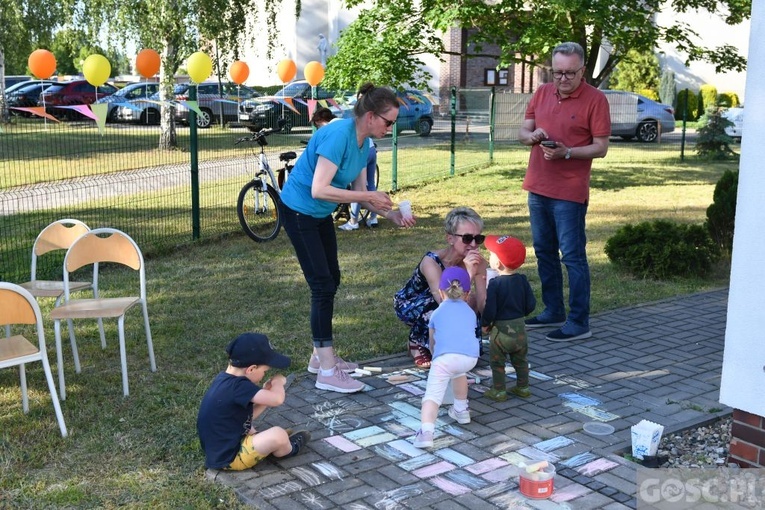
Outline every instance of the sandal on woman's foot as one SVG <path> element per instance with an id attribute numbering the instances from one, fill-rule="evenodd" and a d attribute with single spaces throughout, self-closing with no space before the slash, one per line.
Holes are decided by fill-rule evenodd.
<path id="1" fill-rule="evenodd" d="M 412 355 L 414 359 L 415 366 L 419 368 L 430 368 L 432 359 L 432 355 L 430 351 L 424 347 L 418 345 L 414 346 L 410 345 L 410 355 Z"/>

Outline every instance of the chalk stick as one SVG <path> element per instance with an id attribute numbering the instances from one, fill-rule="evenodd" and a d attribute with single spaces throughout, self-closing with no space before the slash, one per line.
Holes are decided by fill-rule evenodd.
<path id="1" fill-rule="evenodd" d="M 543 460 L 526 466 L 526 472 L 528 473 L 532 473 L 544 468 L 548 466 L 548 462 Z"/>
<path id="2" fill-rule="evenodd" d="M 376 367 L 365 366 L 364 365 L 363 370 L 370 372 L 379 373 L 383 372 L 381 367 Z"/>
<path id="3" fill-rule="evenodd" d="M 406 375 L 394 375 L 389 377 L 386 379 L 390 382 L 400 382 L 409 380 L 410 377 Z"/>
<path id="4" fill-rule="evenodd" d="M 370 376 L 372 373 L 370 371 L 362 369 L 357 368 L 355 369 L 355 373 L 356 373 L 363 376 Z"/>

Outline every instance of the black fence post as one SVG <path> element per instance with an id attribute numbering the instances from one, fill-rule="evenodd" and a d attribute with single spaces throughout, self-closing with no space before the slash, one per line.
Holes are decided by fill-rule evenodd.
<path id="1" fill-rule="evenodd" d="M 194 110 L 190 109 L 188 113 L 190 134 L 190 162 L 191 184 L 192 229 L 192 238 L 196 240 L 200 238 L 200 220 L 198 156 L 199 156 L 198 146 L 197 115 Z M 189 87 L 189 100 L 193 102 L 197 101 L 197 85 Z"/>
<path id="2" fill-rule="evenodd" d="M 456 87 L 452 86 L 450 93 L 450 105 L 451 127 L 450 152 L 450 175 L 455 175 L 455 146 L 456 124 Z"/>

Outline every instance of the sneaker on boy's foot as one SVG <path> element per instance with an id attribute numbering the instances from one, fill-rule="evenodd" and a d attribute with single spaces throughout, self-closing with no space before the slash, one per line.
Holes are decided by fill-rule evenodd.
<path id="1" fill-rule="evenodd" d="M 528 386 L 522 387 L 516 386 L 512 388 L 509 391 L 516 395 L 523 398 L 528 398 L 531 396 L 531 392 L 529 387 Z"/>
<path id="2" fill-rule="evenodd" d="M 507 400 L 508 396 L 506 390 L 490 389 L 483 394 L 490 399 L 498 402 L 502 402 Z"/>
<path id="3" fill-rule="evenodd" d="M 352 223 L 349 221 L 344 224 L 337 227 L 341 230 L 345 231 L 349 231 L 358 230 L 359 228 L 359 223 Z"/>
<path id="4" fill-rule="evenodd" d="M 360 391 L 365 387 L 364 383 L 350 377 L 348 374 L 341 370 L 336 366 L 333 371 L 332 375 L 325 376 L 319 371 L 315 385 L 316 388 L 325 390 L 334 391 L 342 393 L 354 393 Z"/>
<path id="5" fill-rule="evenodd" d="M 373 228 L 378 226 L 378 220 L 376 216 L 377 215 L 370 215 L 370 216 L 366 221 L 367 226 Z"/>
<path id="6" fill-rule="evenodd" d="M 338 368 L 343 371 L 347 373 L 355 372 L 353 371 L 359 366 L 355 363 L 347 362 L 335 354 L 335 363 Z M 320 364 L 318 356 L 312 355 L 308 365 L 307 372 L 314 374 L 319 374 Z"/>
<path id="7" fill-rule="evenodd" d="M 429 448 L 433 446 L 433 432 L 424 432 L 420 429 L 416 434 L 413 442 L 413 446 L 417 448 Z"/>
<path id="8" fill-rule="evenodd" d="M 471 418 L 470 414 L 469 409 L 464 410 L 466 411 L 459 412 L 455 410 L 454 406 L 451 406 L 448 411 L 448 416 L 454 419 L 461 424 L 467 424 L 471 422 Z"/>
<path id="9" fill-rule="evenodd" d="M 303 447 L 310 441 L 311 437 L 310 433 L 306 431 L 292 431 L 289 435 L 289 440 L 291 445 L 293 449 L 291 453 L 285 456 L 285 458 L 293 457 L 298 454 Z"/>

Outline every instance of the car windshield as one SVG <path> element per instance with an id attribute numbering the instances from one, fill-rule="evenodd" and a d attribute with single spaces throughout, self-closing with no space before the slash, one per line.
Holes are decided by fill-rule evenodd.
<path id="1" fill-rule="evenodd" d="M 274 94 L 274 97 L 293 97 L 301 95 L 308 86 L 306 82 L 294 82 L 279 90 L 279 91 Z"/>
<path id="2" fill-rule="evenodd" d="M 64 85 L 53 85 L 47 89 L 46 90 L 47 93 L 52 93 L 50 94 L 56 93 L 60 91 L 64 88 Z"/>

